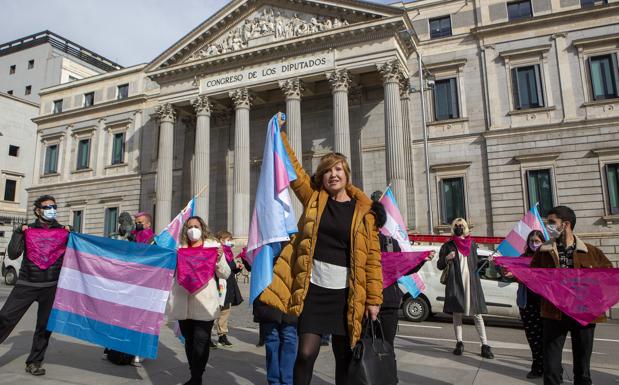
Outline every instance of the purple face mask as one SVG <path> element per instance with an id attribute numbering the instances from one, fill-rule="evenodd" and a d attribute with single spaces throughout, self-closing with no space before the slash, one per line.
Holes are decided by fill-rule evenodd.
<path id="1" fill-rule="evenodd" d="M 541 247 L 541 243 L 538 244 L 538 243 L 529 242 L 528 245 L 531 250 L 536 251 Z"/>

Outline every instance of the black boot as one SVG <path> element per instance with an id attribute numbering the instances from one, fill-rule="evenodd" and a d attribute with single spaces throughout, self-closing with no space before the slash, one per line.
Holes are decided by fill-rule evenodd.
<path id="1" fill-rule="evenodd" d="M 483 358 L 492 359 L 494 358 L 494 356 L 489 345 L 482 345 L 481 350 L 481 355 Z"/>
<path id="2" fill-rule="evenodd" d="M 464 349 L 464 345 L 462 341 L 458 341 L 454 350 L 453 349 L 453 354 L 459 356 L 463 354 Z"/>

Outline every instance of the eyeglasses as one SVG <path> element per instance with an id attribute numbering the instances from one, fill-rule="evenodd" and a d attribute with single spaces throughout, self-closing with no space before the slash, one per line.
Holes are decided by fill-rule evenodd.
<path id="1" fill-rule="evenodd" d="M 53 209 L 57 209 L 57 206 L 58 205 L 55 204 L 51 205 L 41 206 L 41 209 L 46 210 Z"/>

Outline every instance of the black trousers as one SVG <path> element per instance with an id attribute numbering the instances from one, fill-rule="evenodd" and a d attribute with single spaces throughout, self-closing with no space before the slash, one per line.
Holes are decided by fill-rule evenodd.
<path id="1" fill-rule="evenodd" d="M 211 337 L 211 332 L 215 321 L 183 320 L 179 320 L 179 326 L 182 334 L 185 339 L 185 349 L 190 369 L 191 379 L 190 384 L 201 384 L 202 376 L 205 370 L 209 357 Z"/>
<path id="2" fill-rule="evenodd" d="M 48 320 L 53 304 L 56 290 L 56 286 L 48 287 L 34 287 L 22 285 L 18 285 L 13 288 L 0 312 L 0 343 L 4 342 L 29 308 L 34 302 L 38 302 L 37 318 L 30 355 L 27 359 L 26 364 L 42 362 L 48 345 L 51 334 L 46 328 Z"/>
<path id="3" fill-rule="evenodd" d="M 562 369 L 562 352 L 568 331 L 571 335 L 574 367 L 574 385 L 591 385 L 590 362 L 593 347 L 595 324 L 590 324 L 586 326 L 581 325 L 570 317 L 563 315 L 563 319 L 559 321 L 547 319 L 543 319 L 544 364 L 544 385 L 558 385 L 561 383 Z"/>
<path id="4" fill-rule="evenodd" d="M 531 370 L 534 372 L 539 373 L 543 372 L 543 324 L 540 315 L 540 307 L 539 303 L 532 302 L 534 303 L 527 303 L 526 308 L 519 308 L 520 315 L 522 320 L 525 331 L 525 333 L 532 355 L 532 366 Z"/>
<path id="5" fill-rule="evenodd" d="M 393 348 L 395 337 L 397 333 L 398 327 L 398 317 L 399 309 L 395 308 L 381 308 L 379 314 L 379 318 L 381 322 L 384 335 L 383 336 L 386 341 L 390 343 Z"/>

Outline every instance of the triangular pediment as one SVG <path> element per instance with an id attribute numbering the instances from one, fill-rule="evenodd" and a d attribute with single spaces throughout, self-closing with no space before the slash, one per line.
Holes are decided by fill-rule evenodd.
<path id="1" fill-rule="evenodd" d="M 160 55 L 147 66 L 147 72 L 171 67 L 177 65 L 242 51 L 269 44 L 339 30 L 356 24 L 394 16 L 402 15 L 403 11 L 397 8 L 358 0 L 339 0 L 335 1 L 313 0 L 304 0 L 292 2 L 288 0 L 233 0 L 227 5 Z"/>

